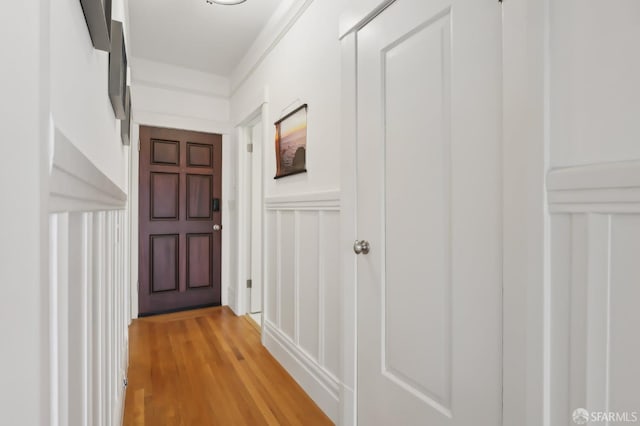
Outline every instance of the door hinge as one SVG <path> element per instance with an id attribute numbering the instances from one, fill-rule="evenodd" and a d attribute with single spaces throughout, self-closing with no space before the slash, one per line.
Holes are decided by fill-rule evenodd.
<path id="1" fill-rule="evenodd" d="M 252 288 L 252 279 L 248 279 L 246 283 L 247 288 L 250 289 Z"/>
<path id="2" fill-rule="evenodd" d="M 142 142 L 138 141 L 138 152 L 142 151 L 141 150 L 141 143 Z"/>
<path id="3" fill-rule="evenodd" d="M 248 145 L 247 143 L 247 152 L 249 153 L 253 153 L 253 143 L 249 143 Z"/>

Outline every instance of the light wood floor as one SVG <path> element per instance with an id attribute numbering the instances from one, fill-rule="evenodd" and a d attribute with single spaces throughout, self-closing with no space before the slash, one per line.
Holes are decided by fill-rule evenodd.
<path id="1" fill-rule="evenodd" d="M 164 315 L 135 320 L 130 328 L 130 356 L 124 422 L 124 426 L 145 425 L 149 426 L 266 425 L 331 425 L 331 422 L 260 343 L 259 331 L 248 318 L 235 316 L 229 308 L 221 307 Z"/>

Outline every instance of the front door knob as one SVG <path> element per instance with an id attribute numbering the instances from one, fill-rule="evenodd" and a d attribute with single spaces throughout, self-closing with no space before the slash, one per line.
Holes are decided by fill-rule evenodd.
<path id="1" fill-rule="evenodd" d="M 356 254 L 363 254 L 365 255 L 369 253 L 370 247 L 370 243 L 365 240 L 356 240 L 354 243 L 353 249 Z"/>
<path id="2" fill-rule="evenodd" d="M 213 225 L 213 230 L 216 231 L 220 231 L 221 229 L 221 225 L 217 224 Z"/>

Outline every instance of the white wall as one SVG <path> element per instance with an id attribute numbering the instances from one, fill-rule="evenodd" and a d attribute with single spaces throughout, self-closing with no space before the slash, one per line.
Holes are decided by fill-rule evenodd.
<path id="1" fill-rule="evenodd" d="M 107 54 L 93 50 L 79 1 L 67 0 L 50 7 L 48 1 L 17 3 L 6 6 L 1 18 L 3 37 L 13 42 L 5 44 L 3 54 L 8 58 L 1 71 L 3 97 L 1 126 L 6 140 L 7 161 L 2 170 L 2 218 L 4 242 L 0 247 L 0 281 L 6 293 L 2 303 L 2 339 L 6 346 L 1 355 L 3 385 L 0 397 L 0 423 L 31 425 L 82 424 L 118 424 L 123 392 L 121 384 L 126 362 L 126 323 L 122 311 L 127 309 L 113 283 L 123 281 L 117 272 L 126 268 L 123 225 L 113 212 L 105 232 L 105 251 L 89 258 L 78 238 L 82 233 L 78 215 L 66 213 L 82 208 L 95 211 L 107 197 L 98 189 L 104 185 L 118 193 L 117 206 L 105 203 L 103 209 L 125 208 L 126 195 L 120 190 L 127 187 L 128 149 L 121 146 L 118 122 L 113 115 L 107 92 Z M 82 302 L 82 288 L 88 289 L 86 261 L 102 266 L 105 287 L 114 291 L 100 303 L 111 308 L 101 322 L 88 322 L 85 316 L 94 314 L 93 308 Z M 94 333 L 105 337 L 104 352 L 90 367 L 105 372 L 102 381 L 81 381 L 88 377 L 87 348 L 74 338 L 85 334 L 90 324 Z M 88 421 L 89 396 L 100 393 L 104 402 L 104 422 Z M 75 152 L 82 161 L 70 161 L 71 169 L 64 169 L 55 159 L 69 158 L 64 153 Z M 125 19 L 123 1 L 114 1 L 114 19 Z M 89 169 L 98 181 L 82 181 Z M 60 129 L 68 136 L 59 141 Z M 63 200 L 59 195 L 66 191 L 68 196 Z"/>
<path id="2" fill-rule="evenodd" d="M 115 118 L 108 94 L 108 66 L 109 54 L 93 48 L 80 3 L 72 0 L 66 0 L 51 8 L 49 20 L 50 72 L 50 113 L 54 129 L 52 160 L 54 165 L 49 180 L 56 195 L 68 190 L 73 192 L 71 199 L 52 198 L 49 202 L 50 218 L 50 276 L 51 282 L 50 353 L 54 360 L 51 364 L 51 424 L 70 425 L 92 424 L 108 426 L 120 424 L 124 401 L 123 381 L 126 376 L 129 307 L 128 274 L 127 246 L 123 243 L 128 234 L 126 207 L 130 148 L 121 144 L 120 121 Z M 117 204 L 82 205 L 83 197 L 104 200 L 98 189 L 107 187 L 119 195 Z M 125 0 L 115 0 L 111 17 L 127 24 Z M 92 187 L 85 189 L 68 176 L 75 176 L 84 179 L 99 176 Z M 79 169 L 68 169 L 74 165 L 84 165 Z"/>
<path id="3" fill-rule="evenodd" d="M 2 47 L 3 65 L 0 69 L 0 131 L 3 137 L 4 159 L 0 172 L 0 226 L 3 242 L 0 246 L 0 283 L 3 293 L 0 303 L 0 375 L 2 382 L 0 389 L 0 424 L 47 425 L 49 420 L 48 287 L 48 225 L 46 212 L 48 147 L 48 109 L 40 106 L 48 104 L 48 27 L 49 1 L 44 1 L 5 3 L 0 18 L 0 34 L 5 42 Z"/>
<path id="4" fill-rule="evenodd" d="M 545 373 L 549 381 L 549 393 L 545 395 L 550 425 L 565 425 L 573 410 L 582 407 L 590 411 L 638 412 L 640 404 L 640 374 L 632 359 L 637 359 L 640 353 L 636 332 L 640 319 L 633 305 L 638 299 L 638 269 L 635 265 L 639 248 L 640 222 L 637 193 L 640 183 L 640 78 L 640 3 L 632 0 L 617 1 L 615 7 L 593 0 L 570 0 L 559 2 L 550 1 L 546 17 L 549 23 L 548 96 L 548 153 L 551 170 L 547 177 L 547 194 L 551 216 L 547 231 L 550 236 L 550 276 L 544 322 L 549 358 Z"/>
<path id="5" fill-rule="evenodd" d="M 633 296 L 637 273 L 627 261 L 635 248 L 632 237 L 637 234 L 638 136 L 638 107 L 638 71 L 639 9 L 636 1 L 617 2 L 615 9 L 595 1 L 547 1 L 503 2 L 504 66 L 504 249 L 504 366 L 504 424 L 567 425 L 572 411 L 579 406 L 592 410 L 632 410 L 638 406 L 637 371 L 624 358 L 638 350 L 635 344 L 622 349 L 619 338 L 630 343 L 629 323 L 637 324 L 625 298 Z"/>
<path id="6" fill-rule="evenodd" d="M 50 23 L 50 62 L 51 112 L 55 125 L 66 134 L 75 146 L 89 158 L 122 189 L 126 188 L 128 147 L 122 145 L 120 137 L 120 121 L 116 119 L 108 95 L 108 53 L 94 49 L 89 34 L 79 1 L 63 0 L 51 8 Z M 114 0 L 113 5 L 113 20 L 125 21 L 124 0 Z"/>
<path id="7" fill-rule="evenodd" d="M 265 197 L 339 189 L 340 105 L 340 46 L 337 34 L 337 25 L 339 16 L 344 7 L 343 1 L 313 1 L 295 23 L 248 77 L 239 87 L 235 87 L 231 97 L 232 122 L 236 124 L 246 119 L 257 107 L 257 103 L 264 100 L 268 101 L 268 122 L 273 123 L 287 113 L 304 103 L 308 104 L 307 168 L 308 173 L 277 180 L 272 179 L 275 175 L 275 151 L 271 149 L 275 134 L 275 127 L 270 125 L 267 135 L 264 164 Z M 240 68 L 235 73 L 243 73 Z M 255 61 L 260 58 L 256 54 Z"/>
<path id="8" fill-rule="evenodd" d="M 341 375 L 340 312 L 341 300 L 339 247 L 340 225 L 340 187 L 341 55 L 338 27 L 339 18 L 347 3 L 340 1 L 318 1 L 292 0 L 282 4 L 261 35 L 232 75 L 231 118 L 234 126 L 242 126 L 262 104 L 266 127 L 262 149 L 253 152 L 262 154 L 264 199 L 254 199 L 254 205 L 265 205 L 264 228 L 264 342 L 267 347 L 326 413 L 337 423 L 339 416 L 339 402 L 342 384 Z M 305 102 L 308 106 L 307 151 L 307 173 L 275 180 L 274 122 Z M 239 276 L 239 289 L 245 276 Z"/>
<path id="9" fill-rule="evenodd" d="M 613 8 L 609 3 L 592 0 L 550 1 L 550 34 L 551 144 L 551 163 L 553 167 L 635 159 L 640 159 L 640 83 L 638 77 L 640 73 L 640 3 L 635 0 L 618 0 Z"/>
<path id="10" fill-rule="evenodd" d="M 204 131 L 219 133 L 228 133 L 229 109 L 229 80 L 223 77 L 172 65 L 131 57 L 131 66 L 132 106 L 134 113 L 134 120 L 138 123 L 189 130 Z"/>

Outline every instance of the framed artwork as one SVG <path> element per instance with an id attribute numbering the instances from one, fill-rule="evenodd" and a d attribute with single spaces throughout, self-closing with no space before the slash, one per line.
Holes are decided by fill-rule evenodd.
<path id="1" fill-rule="evenodd" d="M 126 93 L 127 83 L 126 79 L 127 75 L 127 57 L 122 23 L 118 21 L 112 21 L 111 30 L 111 49 L 109 55 L 109 96 L 116 118 L 122 120 L 126 119 Z"/>
<path id="2" fill-rule="evenodd" d="M 128 85 L 126 89 L 125 102 L 125 106 L 126 104 L 125 111 L 126 115 L 125 119 L 121 121 L 121 140 L 124 145 L 130 145 L 130 138 L 131 116 L 131 99 L 130 88 Z"/>
<path id="3" fill-rule="evenodd" d="M 306 172 L 307 115 L 308 105 L 304 104 L 275 123 L 276 129 L 275 143 L 276 157 L 276 164 L 277 170 L 274 179 L 278 179 L 283 177 Z"/>
<path id="4" fill-rule="evenodd" d="M 109 53 L 111 46 L 111 26 L 112 0 L 80 0 L 92 43 L 95 48 Z"/>

